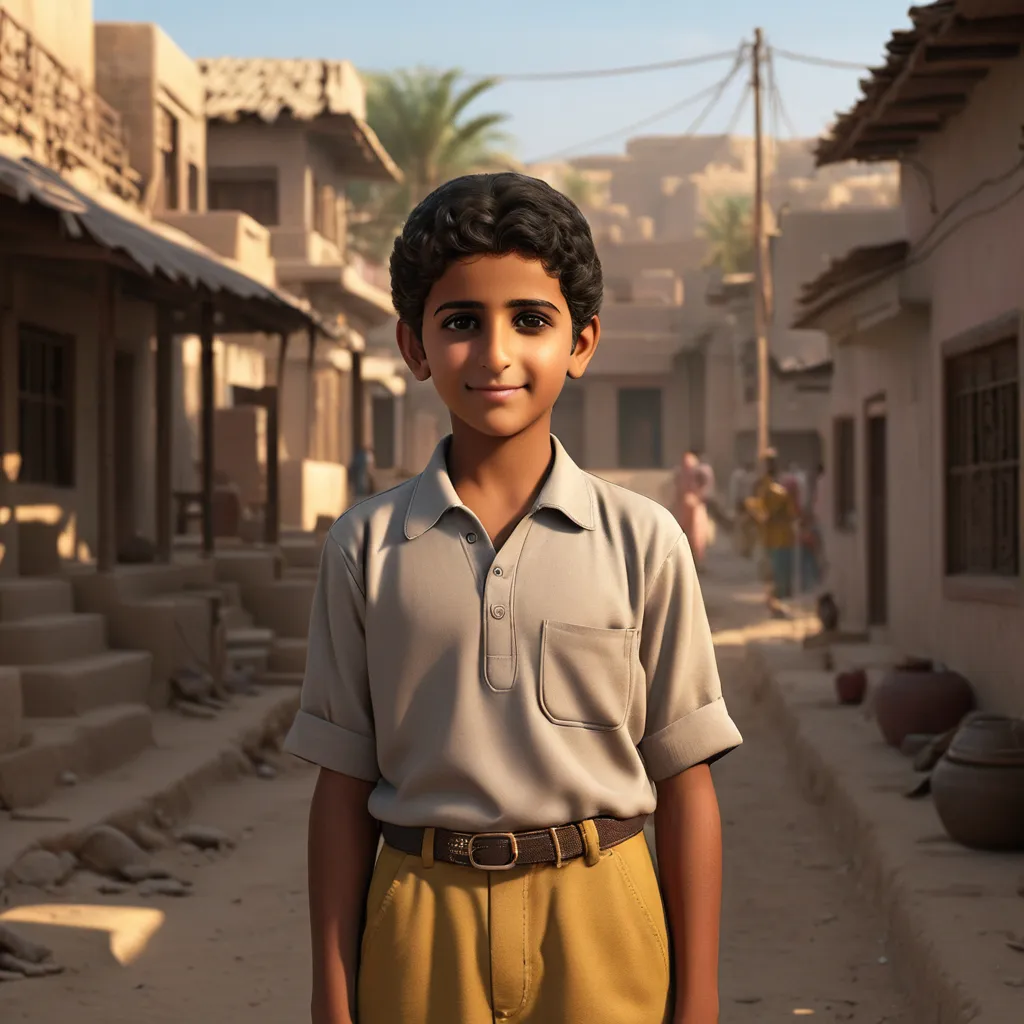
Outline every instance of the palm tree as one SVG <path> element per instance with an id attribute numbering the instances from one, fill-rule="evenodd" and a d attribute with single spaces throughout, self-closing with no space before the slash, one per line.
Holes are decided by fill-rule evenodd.
<path id="1" fill-rule="evenodd" d="M 485 113 L 464 119 L 466 108 L 498 84 L 495 78 L 483 78 L 459 89 L 460 72 L 419 69 L 367 77 L 367 120 L 386 149 L 404 173 L 405 181 L 398 185 L 365 185 L 355 182 L 349 191 L 354 207 L 351 241 L 354 247 L 373 259 L 385 258 L 393 240 L 411 209 L 439 184 L 461 174 L 512 166 L 515 162 L 498 148 L 508 138 L 496 128 L 508 118 L 502 113 Z"/>
<path id="2" fill-rule="evenodd" d="M 750 197 L 745 195 L 733 195 L 723 197 L 709 204 L 705 217 L 699 229 L 699 235 L 709 244 L 704 266 L 717 268 L 726 274 L 752 271 L 754 265 L 755 251 L 752 221 L 752 203 Z"/>

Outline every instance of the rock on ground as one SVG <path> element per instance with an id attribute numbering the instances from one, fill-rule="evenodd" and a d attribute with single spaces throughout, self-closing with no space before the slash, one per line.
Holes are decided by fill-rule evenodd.
<path id="1" fill-rule="evenodd" d="M 106 875 L 119 875 L 127 866 L 147 863 L 149 855 L 126 834 L 111 826 L 101 825 L 92 830 L 88 835 L 78 851 L 78 856 L 82 863 L 98 873 Z"/>

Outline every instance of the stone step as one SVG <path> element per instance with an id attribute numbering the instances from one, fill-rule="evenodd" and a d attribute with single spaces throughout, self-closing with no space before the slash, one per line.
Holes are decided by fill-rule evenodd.
<path id="1" fill-rule="evenodd" d="M 13 667 L 0 667 L 0 755 L 19 748 L 23 733 L 23 703 L 20 670 Z"/>
<path id="2" fill-rule="evenodd" d="M 25 666 L 47 664 L 102 653 L 106 648 L 106 622 L 101 614 L 64 614 L 35 616 L 10 623 L 0 623 L 0 664 Z"/>
<path id="3" fill-rule="evenodd" d="M 316 581 L 319 574 L 319 567 L 285 567 L 282 573 L 282 580 Z"/>
<path id="4" fill-rule="evenodd" d="M 301 537 L 299 538 L 282 538 L 279 545 L 286 566 L 292 568 L 318 568 L 322 547 L 322 543 L 318 543 L 314 538 Z"/>
<path id="5" fill-rule="evenodd" d="M 68 771 L 83 779 L 108 772 L 129 762 L 153 744 L 153 720 L 150 710 L 140 705 L 117 705 L 90 712 L 78 718 L 67 720 L 24 719 L 32 741 L 19 749 L 0 756 L 0 804 L 11 810 L 36 807 L 44 803 L 59 786 L 61 773 Z"/>
<path id="6" fill-rule="evenodd" d="M 227 649 L 226 660 L 229 666 L 239 669 L 250 668 L 255 676 L 260 677 L 268 670 L 269 651 L 267 647 L 239 647 Z"/>
<path id="7" fill-rule="evenodd" d="M 21 669 L 24 715 L 36 718 L 79 716 L 102 707 L 118 704 L 148 704 L 153 657 L 146 651 L 107 651 L 100 654 L 67 660 L 48 665 L 28 666 Z"/>
<path id="8" fill-rule="evenodd" d="M 245 595 L 246 604 L 257 625 L 273 630 L 278 637 L 302 639 L 308 636 L 310 613 L 316 585 L 314 580 L 283 579 L 270 584 L 249 588 Z"/>
<path id="9" fill-rule="evenodd" d="M 244 594 L 248 587 L 271 584 L 277 577 L 277 553 L 272 550 L 242 548 L 236 551 L 218 551 L 214 557 L 216 579 L 220 582 L 233 582 L 240 585 Z"/>
<path id="10" fill-rule="evenodd" d="M 0 622 L 20 621 L 36 616 L 70 614 L 74 611 L 73 589 L 69 581 L 59 578 L 37 577 L 26 577 L 0 580 Z"/>
<path id="11" fill-rule="evenodd" d="M 236 649 L 248 648 L 268 650 L 274 642 L 274 633 L 269 629 L 251 626 L 241 628 L 227 629 L 226 640 L 229 652 Z"/>
<path id="12" fill-rule="evenodd" d="M 242 607 L 231 605 L 221 609 L 221 620 L 228 632 L 239 629 L 247 629 L 253 627 L 253 620 L 251 614 Z"/>
<path id="13" fill-rule="evenodd" d="M 259 674 L 255 681 L 261 685 L 275 687 L 290 687 L 301 688 L 304 677 L 304 673 L 267 671 Z"/>
<path id="14" fill-rule="evenodd" d="M 301 675 L 305 672 L 307 649 L 307 640 L 295 638 L 276 638 L 271 647 L 268 667 L 271 672 L 280 673 L 297 673 Z"/>

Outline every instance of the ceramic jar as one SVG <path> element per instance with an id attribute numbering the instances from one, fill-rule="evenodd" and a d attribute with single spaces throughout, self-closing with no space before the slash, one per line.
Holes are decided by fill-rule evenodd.
<path id="1" fill-rule="evenodd" d="M 835 678 L 835 686 L 839 703 L 845 705 L 858 705 L 862 703 L 867 689 L 867 674 L 863 668 L 838 673 Z"/>
<path id="2" fill-rule="evenodd" d="M 1024 719 L 974 713 L 964 723 L 931 774 L 931 789 L 936 810 L 949 836 L 962 845 L 975 849 L 995 851 L 1024 851 Z"/>
<path id="3" fill-rule="evenodd" d="M 884 739 L 892 746 L 899 748 L 908 734 L 938 735 L 956 727 L 975 706 L 974 694 L 968 681 L 958 673 L 945 669 L 937 669 L 927 662 L 913 662 L 893 669 L 887 673 L 875 692 L 873 701 L 875 716 Z"/>

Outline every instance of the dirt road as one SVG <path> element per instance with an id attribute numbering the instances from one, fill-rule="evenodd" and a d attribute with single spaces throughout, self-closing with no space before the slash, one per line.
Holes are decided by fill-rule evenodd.
<path id="1" fill-rule="evenodd" d="M 271 781 L 248 779 L 209 794 L 194 818 L 239 837 L 234 851 L 207 855 L 169 851 L 162 856 L 174 871 L 193 882 L 193 895 L 183 899 L 98 896 L 92 883 L 68 890 L 59 902 L 157 909 L 167 915 L 139 956 L 125 966 L 114 960 L 108 932 L 95 929 L 31 926 L 22 931 L 49 944 L 68 971 L 57 978 L 0 984 L 0 1020 L 86 1024 L 214 1024 L 244 1020 L 248 1024 L 278 1024 L 308 1020 L 307 920 L 305 898 L 305 824 L 314 773 L 299 767 Z M 782 748 L 764 721 L 743 671 L 739 630 L 762 620 L 758 589 L 749 583 L 749 568 L 721 555 L 712 562 L 704 587 L 717 639 L 727 699 L 745 737 L 745 746 L 716 765 L 715 773 L 725 825 L 726 875 L 722 961 L 722 1024 L 770 1024 L 804 1016 L 822 1022 L 915 1024 L 893 978 L 878 917 L 863 903 L 848 873 L 843 853 L 788 778 Z"/>

